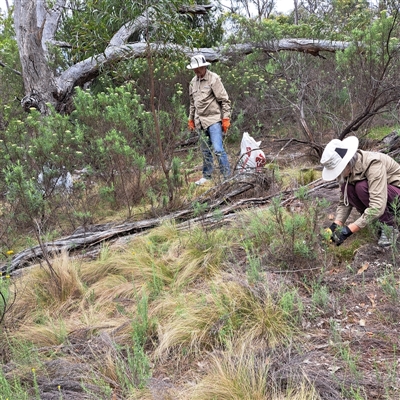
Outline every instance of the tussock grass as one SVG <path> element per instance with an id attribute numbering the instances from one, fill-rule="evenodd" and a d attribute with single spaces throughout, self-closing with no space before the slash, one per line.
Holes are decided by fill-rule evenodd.
<path id="1" fill-rule="evenodd" d="M 274 361 L 269 354 L 265 353 L 256 352 L 251 347 L 251 343 L 241 342 L 238 348 L 238 343 L 232 345 L 232 350 L 228 352 L 215 352 L 211 355 L 206 375 L 193 390 L 190 396 L 190 400 L 207 400 L 211 399 L 226 400 L 316 400 L 320 399 L 314 388 L 307 381 L 305 376 L 299 383 L 289 377 L 284 383 L 280 382 Z"/>
<path id="2" fill-rule="evenodd" d="M 163 357 L 172 351 L 184 353 L 191 352 L 195 353 L 201 350 L 224 346 L 234 337 L 238 336 L 245 340 L 262 342 L 266 345 L 272 346 L 291 337 L 294 329 L 288 322 L 283 311 L 266 292 L 261 294 L 254 291 L 247 284 L 219 278 L 212 281 L 206 286 L 194 291 L 183 293 L 179 296 L 165 296 L 153 310 L 159 321 L 159 334 L 160 342 L 155 351 L 156 357 Z"/>
<path id="3" fill-rule="evenodd" d="M 176 273 L 174 281 L 175 288 L 180 288 L 189 285 L 199 279 L 206 279 L 210 278 L 222 270 L 226 264 L 226 258 L 233 245 L 233 241 L 231 237 L 225 230 L 221 229 L 207 231 L 199 227 L 195 227 L 188 235 L 184 243 L 184 247 L 176 260 Z"/>
<path id="4" fill-rule="evenodd" d="M 65 252 L 51 260 L 52 267 L 57 275 L 57 279 L 53 276 L 45 269 L 39 266 L 34 267 L 28 272 L 15 281 L 16 300 L 10 310 L 9 317 L 20 322 L 30 321 L 37 319 L 41 319 L 40 315 L 45 310 L 59 317 L 66 315 L 73 310 L 77 308 L 78 302 L 77 301 L 85 291 L 84 285 L 79 277 L 77 265 Z"/>
<path id="5" fill-rule="evenodd" d="M 91 337 L 95 337 L 101 332 L 112 331 L 121 326 L 124 322 L 129 321 L 129 316 L 118 314 L 109 316 L 106 311 L 98 307 L 91 307 L 86 310 L 81 309 L 73 312 L 69 315 L 58 318 L 45 310 L 40 313 L 36 313 L 35 317 L 21 325 L 13 334 L 13 339 L 28 344 L 43 348 L 66 344 L 72 337 L 80 341 L 87 340 Z"/>
<path id="6" fill-rule="evenodd" d="M 172 237 L 171 241 L 177 240 L 172 229 L 162 229 L 160 233 L 154 233 L 150 236 L 140 237 L 136 238 L 126 246 L 123 251 L 110 251 L 104 252 L 103 257 L 96 261 L 83 265 L 81 269 L 82 280 L 93 289 L 95 296 L 101 296 L 106 297 L 111 296 L 110 289 L 116 293 L 114 297 L 118 295 L 131 298 L 144 287 L 148 292 L 157 294 L 164 286 L 171 284 L 174 274 L 174 266 L 164 257 L 163 253 L 168 251 L 171 243 L 168 238 L 163 238 L 164 244 L 160 243 L 163 231 L 167 231 Z"/>
<path id="7" fill-rule="evenodd" d="M 115 310 L 115 304 L 107 305 L 95 303 L 83 306 L 77 311 L 70 314 L 68 320 L 68 331 L 71 332 L 79 331 L 83 330 L 91 332 L 97 332 L 100 328 L 105 329 L 115 328 L 125 321 L 128 318 L 120 313 L 111 314 L 110 309 Z"/>
<path id="8" fill-rule="evenodd" d="M 136 289 L 132 281 L 128 281 L 124 276 L 118 275 L 108 275 L 106 276 L 90 286 L 90 291 L 87 292 L 85 297 L 88 302 L 95 302 L 98 307 L 106 307 L 110 309 L 114 308 L 109 306 L 118 300 L 122 300 L 126 304 L 135 298 Z"/>
<path id="9" fill-rule="evenodd" d="M 51 262 L 52 267 L 56 274 L 58 279 L 54 279 L 44 268 L 37 269 L 36 275 L 37 282 L 36 293 L 39 301 L 41 301 L 46 304 L 59 303 L 65 302 L 71 299 L 75 300 L 75 299 L 79 298 L 84 291 L 84 287 L 79 277 L 77 266 L 65 251 L 62 254 L 54 258 Z"/>
<path id="10" fill-rule="evenodd" d="M 22 326 L 14 335 L 15 339 L 24 341 L 32 343 L 36 346 L 41 347 L 49 347 L 58 345 L 63 344 L 67 336 L 67 328 L 65 324 L 66 323 L 64 319 L 54 319 L 50 317 L 40 325 L 34 323 L 27 325 Z"/>

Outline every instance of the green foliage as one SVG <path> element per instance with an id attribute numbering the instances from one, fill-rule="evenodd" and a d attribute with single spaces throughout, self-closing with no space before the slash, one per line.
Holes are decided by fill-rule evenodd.
<path id="1" fill-rule="evenodd" d="M 23 112 L 20 103 L 17 99 L 23 97 L 23 82 L 22 77 L 15 72 L 21 69 L 20 65 L 18 48 L 13 27 L 13 20 L 11 15 L 6 18 L 0 14 L 0 61 L 2 64 L 0 67 L 0 144 L 3 139 L 3 132 L 6 126 L 14 119 L 18 120 L 22 118 Z M 0 163 L 3 156 L 0 152 Z"/>
<path id="2" fill-rule="evenodd" d="M 223 29 L 223 17 L 218 17 L 216 12 L 210 13 L 211 12 L 203 14 L 188 14 L 182 19 L 184 23 L 183 27 L 187 29 L 187 33 L 190 37 L 185 39 L 189 39 L 192 46 L 196 48 L 201 48 L 212 47 L 218 44 L 222 40 L 224 32 Z M 206 0 L 201 3 L 205 5 L 211 4 L 210 0 Z"/>
<path id="3" fill-rule="evenodd" d="M 67 58 L 70 65 L 97 54 L 101 54 L 107 46 L 110 39 L 120 28 L 124 24 L 142 15 L 146 17 L 145 21 L 137 32 L 129 38 L 130 42 L 149 40 L 160 43 L 172 43 L 200 47 L 212 47 L 222 36 L 221 21 L 212 14 L 200 15 L 181 14 L 176 11 L 183 5 L 188 3 L 181 0 L 142 0 L 128 3 L 121 1 L 88 1 L 83 4 L 78 1 L 72 1 L 70 9 L 66 9 L 62 21 L 62 28 L 58 33 L 58 39 L 72 43 L 72 48 L 68 53 Z"/>
<path id="4" fill-rule="evenodd" d="M 271 210 L 272 214 L 272 220 L 270 225 L 271 233 L 275 231 L 275 234 L 271 235 L 269 244 L 272 254 L 276 254 L 286 259 L 288 264 L 292 263 L 288 261 L 293 260 L 299 257 L 305 259 L 311 259 L 315 258 L 315 251 L 316 247 L 319 243 L 318 235 L 315 229 L 317 222 L 318 215 L 322 210 L 318 204 L 307 204 L 307 208 L 311 213 L 286 213 L 284 209 L 280 204 L 280 200 L 278 197 L 273 203 Z"/>
<path id="5" fill-rule="evenodd" d="M 327 287 L 323 285 L 319 282 L 314 282 L 312 286 L 312 298 L 311 296 L 313 306 L 315 311 L 316 310 L 321 309 L 322 311 L 326 310 L 329 303 L 329 292 Z"/>
<path id="6" fill-rule="evenodd" d="M 30 399 L 29 393 L 25 389 L 21 381 L 17 376 L 11 379 L 7 379 L 2 369 L 0 369 L 0 399 L 17 400 L 26 400 Z"/>
<path id="7" fill-rule="evenodd" d="M 152 171 L 147 168 L 149 164 L 158 165 L 160 161 L 155 139 L 155 128 L 152 114 L 146 110 L 141 98 L 137 93 L 132 84 L 128 84 L 115 88 L 107 88 L 105 92 L 93 94 L 78 89 L 75 99 L 76 109 L 72 115 L 76 124 L 77 132 L 85 144 L 87 150 L 83 156 L 84 164 L 93 166 L 105 182 L 112 183 L 115 189 L 116 199 L 125 199 L 127 206 L 131 207 L 130 201 L 134 201 L 145 192 L 142 186 L 149 175 Z M 178 107 L 168 112 L 160 110 L 156 117 L 161 128 L 161 139 L 164 145 L 163 150 L 168 156 L 173 149 L 173 145 L 178 138 L 174 129 L 182 123 L 182 112 L 180 103 L 172 102 Z M 173 173 L 176 184 L 180 182 L 179 175 L 179 166 L 178 162 L 173 162 Z"/>
<path id="8" fill-rule="evenodd" d="M 288 319 L 298 324 L 301 323 L 304 311 L 304 306 L 302 302 L 301 297 L 299 294 L 297 289 L 293 289 L 288 291 L 284 291 L 279 301 L 279 304 Z"/>
<path id="9" fill-rule="evenodd" d="M 281 199 L 278 197 L 272 199 L 272 206 L 267 210 L 251 211 L 243 221 L 238 221 L 238 228 L 241 240 L 245 240 L 247 237 L 251 238 L 254 254 L 260 251 L 266 252 L 267 256 L 265 259 L 268 264 L 275 269 L 275 267 L 300 269 L 311 261 L 316 259 L 320 245 L 319 221 L 324 209 L 326 208 L 326 202 L 318 199 L 314 200 L 310 199 L 303 192 L 301 207 L 299 210 L 293 209 L 287 209 L 281 205 Z"/>
<path id="10" fill-rule="evenodd" d="M 145 351 L 145 346 L 147 341 L 151 323 L 148 316 L 148 298 L 144 294 L 138 301 L 137 313 L 132 322 L 132 345 L 123 347 L 119 349 L 115 364 L 116 374 L 123 393 L 127 396 L 136 389 L 141 389 L 145 387 L 151 375 L 150 366 L 150 362 Z"/>
<path id="11" fill-rule="evenodd" d="M 307 185 L 312 182 L 316 180 L 316 175 L 317 177 L 316 171 L 313 169 L 303 169 L 299 171 L 299 175 L 297 179 L 297 180 L 301 186 L 302 185 L 299 189 L 299 193 L 301 199 L 305 196 L 300 194 L 300 192 L 306 190 L 305 185 Z"/>
<path id="12" fill-rule="evenodd" d="M 384 272 L 379 278 L 378 276 L 377 281 L 380 286 L 385 294 L 391 298 L 394 302 L 397 302 L 400 297 L 400 292 L 398 288 L 397 289 L 397 284 L 396 277 L 394 273 L 393 268 L 391 265 L 387 265 Z"/>
<path id="13" fill-rule="evenodd" d="M 367 136 L 369 139 L 376 140 L 380 140 L 384 138 L 386 136 L 396 131 L 397 135 L 400 135 L 400 126 L 380 126 L 372 128 L 368 133 Z"/>
<path id="14" fill-rule="evenodd" d="M 247 269 L 247 273 L 248 279 L 251 284 L 255 284 L 261 280 L 261 262 L 260 258 L 254 250 L 253 246 L 251 242 L 245 241 L 243 246 L 246 252 L 247 263 L 248 265 Z"/>
<path id="15" fill-rule="evenodd" d="M 43 213 L 44 207 L 44 202 L 43 197 L 34 179 L 31 178 L 27 173 L 24 167 L 18 161 L 16 164 L 7 168 L 5 172 L 5 182 L 8 189 L 7 200 L 11 203 L 20 204 L 19 213 L 14 216 L 19 220 L 32 222 Z"/>
<path id="16" fill-rule="evenodd" d="M 330 326 L 331 330 L 334 341 L 331 343 L 336 351 L 336 355 L 342 359 L 353 376 L 360 377 L 360 372 L 358 369 L 358 363 L 360 358 L 360 354 L 353 354 L 348 342 L 343 342 L 340 333 L 338 323 L 334 320 L 330 320 Z M 355 389 L 358 393 L 359 388 Z M 357 396 L 353 398 L 358 398 Z"/>
<path id="17" fill-rule="evenodd" d="M 148 315 L 148 298 L 144 295 L 138 302 L 137 315 L 134 319 L 132 325 L 133 332 L 132 337 L 133 345 L 132 372 L 135 377 L 137 387 L 143 388 L 151 374 L 150 373 L 150 364 L 145 352 L 145 348 L 150 328 L 150 322 Z"/>

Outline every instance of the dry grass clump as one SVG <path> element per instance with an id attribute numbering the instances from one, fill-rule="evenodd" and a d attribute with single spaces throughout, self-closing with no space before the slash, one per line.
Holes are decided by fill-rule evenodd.
<path id="1" fill-rule="evenodd" d="M 108 297 L 112 296 L 112 292 L 120 293 L 123 297 L 131 298 L 144 288 L 149 293 L 158 292 L 166 286 L 172 283 L 175 272 L 175 267 L 168 256 L 171 247 L 174 247 L 179 239 L 178 231 L 173 223 L 166 223 L 153 231 L 148 235 L 134 238 L 130 243 L 117 251 L 104 248 L 98 260 L 84 264 L 81 268 L 81 278 L 93 291 L 95 296 L 102 296 L 106 302 Z"/>
<path id="2" fill-rule="evenodd" d="M 83 265 L 81 269 L 81 275 L 82 279 L 88 286 L 98 282 L 108 275 L 121 276 L 134 283 L 137 290 L 147 283 L 155 278 L 167 285 L 171 280 L 172 273 L 162 259 L 155 256 L 155 246 L 145 237 L 138 237 L 128 244 L 124 251 L 116 252 L 108 250 L 104 250 L 100 258 L 94 262 Z"/>
<path id="3" fill-rule="evenodd" d="M 191 392 L 189 399 L 194 400 L 207 400 L 211 399 L 228 400 L 319 400 L 320 398 L 313 386 L 301 372 L 290 375 L 284 375 L 285 368 L 283 364 L 286 360 L 276 359 L 272 352 L 256 350 L 249 342 L 240 340 L 233 343 L 230 351 L 220 352 L 214 352 L 210 358 L 206 374 Z"/>
<path id="4" fill-rule="evenodd" d="M 233 241 L 231 236 L 224 229 L 208 230 L 197 227 L 185 235 L 185 240 L 179 243 L 180 250 L 179 257 L 175 259 L 176 271 L 174 282 L 174 288 L 182 288 L 200 279 L 208 279 L 223 269 L 223 267 L 226 263 L 227 256 L 232 249 Z"/>
<path id="5" fill-rule="evenodd" d="M 10 309 L 8 317 L 19 323 L 41 319 L 40 315 L 46 310 L 51 315 L 62 317 L 78 307 L 78 300 L 86 290 L 79 276 L 77 265 L 65 252 L 50 261 L 53 272 L 51 273 L 46 265 L 42 267 L 38 266 L 34 267 L 15 280 L 15 286 L 11 289 L 15 291 L 15 301 Z"/>
<path id="6" fill-rule="evenodd" d="M 29 324 L 25 324 L 17 331 L 13 335 L 15 339 L 20 340 L 28 341 L 39 347 L 47 347 L 54 346 L 62 344 L 65 340 L 67 335 L 67 331 L 64 319 L 55 319 L 48 317 L 47 319 L 42 321 L 40 324 L 33 322 Z"/>
<path id="7" fill-rule="evenodd" d="M 156 357 L 164 357 L 172 351 L 180 353 L 197 352 L 201 350 L 224 346 L 234 337 L 241 337 L 248 340 L 260 341 L 269 346 L 274 346 L 281 341 L 290 338 L 293 333 L 293 328 L 289 323 L 283 311 L 265 291 L 261 296 L 254 292 L 250 286 L 230 280 L 224 280 L 220 278 L 215 279 L 195 290 L 176 296 L 168 295 L 163 298 L 153 310 L 159 321 L 159 344 L 155 351 Z"/>

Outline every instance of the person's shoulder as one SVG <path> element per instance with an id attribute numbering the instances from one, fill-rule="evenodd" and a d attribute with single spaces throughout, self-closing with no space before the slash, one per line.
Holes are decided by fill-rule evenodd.
<path id="1" fill-rule="evenodd" d="M 221 80 L 220 76 L 216 73 L 209 70 L 207 70 L 207 75 L 208 75 L 207 79 L 209 79 L 212 83 L 218 80 L 221 81 Z"/>
<path id="2" fill-rule="evenodd" d="M 189 84 L 189 86 L 193 86 L 197 78 L 195 75 L 190 81 Z"/>
<path id="3" fill-rule="evenodd" d="M 378 164 L 387 163 L 393 159 L 389 156 L 388 155 L 381 152 L 373 151 L 368 151 L 358 150 L 358 151 L 361 155 L 361 163 L 364 165 Z"/>
<path id="4" fill-rule="evenodd" d="M 220 78 L 218 77 L 220 76 L 216 73 L 208 69 L 207 68 L 207 73 L 211 76 Z"/>
<path id="5" fill-rule="evenodd" d="M 368 150 L 362 150 L 358 149 L 357 152 L 358 153 L 362 155 L 363 157 L 368 158 L 379 158 L 382 153 L 377 152 Z"/>

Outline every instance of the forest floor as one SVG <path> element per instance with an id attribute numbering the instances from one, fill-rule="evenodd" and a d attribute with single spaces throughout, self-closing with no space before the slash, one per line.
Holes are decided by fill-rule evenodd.
<path id="1" fill-rule="evenodd" d="M 394 248 L 382 248 L 377 245 L 378 236 L 373 236 L 369 241 L 356 248 L 350 256 L 334 258 L 334 263 L 328 264 L 321 274 L 320 284 L 326 287 L 336 305 L 330 314 L 325 313 L 312 324 L 306 327 L 306 334 L 310 339 L 310 356 L 306 361 L 334 374 L 338 382 L 343 383 L 347 380 L 348 386 L 363 387 L 359 391 L 359 399 L 400 399 L 400 243 Z M 331 206 L 326 210 L 326 227 L 332 219 L 339 195 L 337 187 L 329 189 L 322 189 L 314 195 L 327 199 Z M 357 239 L 355 234 L 345 246 L 351 247 L 352 241 Z M 351 214 L 349 222 L 357 218 L 357 212 Z M 354 393 L 343 398 L 357 398 Z"/>
<path id="2" fill-rule="evenodd" d="M 339 255 L 321 271 L 320 284 L 327 287 L 332 301 L 336 303 L 331 313 L 324 313 L 311 324 L 303 327 L 308 338 L 307 359 L 303 360 L 305 368 L 317 369 L 321 375 L 323 370 L 330 373 L 339 384 L 347 383 L 352 387 L 352 383 L 364 389 L 359 389 L 359 397 L 353 392 L 342 398 L 357 399 L 400 399 L 400 239 L 394 248 L 382 248 L 377 245 L 377 236 L 372 235 L 349 255 L 345 256 L 339 252 L 339 248 L 331 250 Z M 266 139 L 261 143 L 268 159 L 277 159 L 281 165 L 293 167 L 307 165 L 317 170 L 321 169 L 315 157 L 310 157 L 310 150 L 302 144 L 295 143 L 283 149 L 282 142 L 270 141 Z M 339 197 L 339 189 L 337 185 L 332 187 L 323 188 L 311 194 L 315 198 L 325 199 L 330 203 L 325 212 L 325 220 L 321 222 L 323 226 L 329 226 L 334 216 Z M 363 150 L 378 150 L 379 145 L 371 144 Z M 352 241 L 356 240 L 356 233 L 343 246 L 351 247 Z M 348 222 L 355 219 L 360 215 L 353 211 Z M 299 274 L 292 278 L 300 280 Z M 310 295 L 305 289 L 304 296 Z"/>
<path id="3" fill-rule="evenodd" d="M 321 265 L 317 285 L 326 289 L 329 297 L 329 308 L 313 310 L 310 300 L 312 289 L 306 282 L 310 274 L 306 271 L 301 270 L 288 272 L 285 276 L 288 286 L 292 285 L 298 288 L 308 313 L 314 313 L 313 318 L 303 320 L 302 334 L 306 339 L 300 352 L 296 351 L 293 359 L 285 360 L 286 365 L 299 366 L 316 388 L 321 399 L 388 400 L 400 400 L 400 239 L 395 247 L 382 248 L 377 245 L 378 235 L 370 232 L 355 244 L 358 235 L 353 235 L 339 249 L 332 245 L 325 265 Z M 322 169 L 316 158 L 307 146 L 295 141 L 291 143 L 266 137 L 261 144 L 268 163 L 275 162 L 281 166 L 284 175 L 286 170 L 313 169 L 319 174 Z M 159 375 L 153 375 L 153 392 L 155 400 L 169 399 L 164 382 L 170 382 L 170 387 L 192 381 L 196 381 L 207 364 L 207 357 L 178 370 L 179 377 L 166 374 L 161 366 Z M 339 185 L 328 186 L 311 193 L 312 198 L 324 199 L 328 201 L 321 227 L 329 226 L 334 216 L 339 197 Z M 264 269 L 269 281 L 281 281 L 282 273 L 271 270 L 266 259 Z M 190 180 L 195 181 L 201 177 L 201 165 Z M 302 205 L 300 201 L 290 205 L 301 212 Z M 352 212 L 348 222 L 354 221 L 358 216 L 357 212 Z M 228 153 L 237 155 L 238 149 L 230 148 Z M 379 150 L 372 145 L 367 150 Z"/>
<path id="4" fill-rule="evenodd" d="M 293 341 L 293 347 L 284 347 L 281 353 L 276 354 L 267 348 L 263 350 L 283 388 L 298 371 L 316 390 L 318 395 L 312 399 L 333 400 L 400 400 L 400 240 L 395 247 L 380 248 L 373 232 L 354 234 L 340 247 L 323 243 L 318 258 L 305 265 L 296 260 L 285 270 L 270 263 L 267 252 L 259 254 L 264 281 L 258 282 L 273 292 L 274 286 L 283 285 L 297 290 L 304 309 L 299 328 L 301 332 Z M 112 347 L 107 340 L 107 328 L 95 327 L 96 335 L 85 334 L 90 330 L 78 330 L 69 334 L 68 341 L 57 347 L 57 360 L 46 361 L 50 368 L 37 382 L 42 399 L 95 399 L 82 392 L 79 368 L 93 359 L 91 352 L 98 348 L 99 354 Z M 162 400 L 191 400 L 190 389 L 199 384 L 210 369 L 212 359 L 220 350 L 210 348 L 206 351 L 195 352 L 179 359 L 170 356 L 158 361 L 149 348 L 149 356 L 152 361 L 152 375 L 147 386 L 151 396 L 128 398 Z M 299 171 L 315 171 L 316 180 L 320 175 L 321 168 L 317 159 L 304 144 L 294 141 L 290 143 L 266 137 L 261 143 L 268 163 L 275 162 L 281 166 L 281 177 L 288 187 L 295 183 Z M 249 287 L 247 271 L 249 262 L 243 249 L 234 248 L 231 260 L 226 260 L 224 277 Z M 322 186 L 309 195 L 314 199 L 324 199 L 328 202 L 320 222 L 321 228 L 329 225 L 333 219 L 339 196 L 338 185 Z M 303 212 L 302 200 L 293 200 L 288 206 L 291 212 Z M 197 165 L 188 176 L 190 183 L 201 177 L 201 165 Z M 85 355 L 83 364 L 80 360 L 74 364 L 75 374 L 70 374 L 71 365 L 69 359 L 72 354 L 77 361 L 81 353 Z M 229 147 L 229 154 L 237 156 L 239 148 Z M 197 285 L 206 290 L 205 280 L 198 280 Z M 121 326 L 112 331 L 112 337 L 118 337 Z M 3 368 L 12 370 L 16 367 L 10 362 Z M 243 398 L 233 395 L 224 399 L 238 400 Z M 115 392 L 112 399 L 125 400 Z M 228 221 L 221 229 L 230 229 Z M 114 246 L 121 252 L 121 242 Z M 316 300 L 315 293 L 325 297 Z M 63 387 L 62 398 L 57 388 Z M 287 398 L 271 396 L 273 400 Z M 66 381 L 60 381 L 64 372 Z M 356 218 L 357 214 L 352 213 L 350 218 Z M 289 397 L 299 399 L 312 397 Z M 277 187 L 276 194 L 283 189 Z"/>

